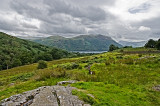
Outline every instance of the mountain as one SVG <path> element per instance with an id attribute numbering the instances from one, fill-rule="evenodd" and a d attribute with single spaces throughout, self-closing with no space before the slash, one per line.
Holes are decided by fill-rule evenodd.
<path id="1" fill-rule="evenodd" d="M 55 48 L 49 47 L 33 42 L 25 40 L 19 39 L 19 38 L 8 35 L 2 32 L 0 32 L 0 70 L 6 69 L 23 65 L 28 64 L 30 64 L 36 62 L 40 60 L 44 60 L 49 61 L 53 59 L 57 59 L 68 56 L 70 54 L 66 51 Z"/>
<path id="2" fill-rule="evenodd" d="M 113 44 L 120 47 L 123 46 L 119 44 L 110 37 L 109 37 L 102 35 L 82 35 L 75 37 L 71 38 L 67 38 L 60 36 L 53 36 L 45 38 L 34 40 L 33 41 L 44 45 L 51 46 L 63 49 L 70 51 L 106 51 L 108 50 L 110 45 Z"/>
<path id="3" fill-rule="evenodd" d="M 147 42 L 148 41 L 135 42 L 122 41 L 119 41 L 120 44 L 124 46 L 129 46 L 136 47 L 140 47 L 144 46 Z"/>
<path id="4" fill-rule="evenodd" d="M 18 38 L 28 40 L 32 40 L 46 38 L 41 36 L 39 36 L 41 37 L 37 36 L 15 36 Z"/>

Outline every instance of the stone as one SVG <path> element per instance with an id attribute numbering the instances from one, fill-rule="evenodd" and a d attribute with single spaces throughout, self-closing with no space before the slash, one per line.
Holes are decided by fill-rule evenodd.
<path id="1" fill-rule="evenodd" d="M 153 89 L 156 91 L 160 91 L 160 85 L 156 85 L 158 86 L 154 86 Z"/>
<path id="2" fill-rule="evenodd" d="M 40 87 L 34 90 L 28 91 L 21 94 L 11 96 L 10 98 L 5 99 L 0 102 L 0 106 L 2 105 L 3 106 L 92 106 L 89 104 L 85 104 L 84 101 L 79 100 L 77 96 L 73 95 L 72 94 L 72 90 L 77 88 L 71 87 L 66 87 L 57 85 L 55 86 L 48 86 Z M 70 81 L 70 83 L 73 83 L 75 81 Z"/>
<path id="3" fill-rule="evenodd" d="M 57 83 L 57 85 L 70 84 L 76 83 L 78 81 L 74 80 L 71 80 L 67 81 L 62 81 Z"/>

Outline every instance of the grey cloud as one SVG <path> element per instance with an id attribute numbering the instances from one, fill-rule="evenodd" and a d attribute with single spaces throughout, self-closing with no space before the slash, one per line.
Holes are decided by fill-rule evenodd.
<path id="1" fill-rule="evenodd" d="M 74 5 L 70 3 L 70 4 L 66 2 L 63 0 L 53 0 L 55 1 L 49 0 L 45 0 L 44 3 L 48 5 L 49 7 L 50 5 L 49 14 L 49 15 L 57 13 L 61 13 L 68 14 L 74 17 L 85 18 L 87 18 L 93 21 L 105 20 L 106 19 L 106 15 L 105 11 L 98 7 L 89 6 L 83 7 L 77 5 L 77 6 Z"/>
<path id="2" fill-rule="evenodd" d="M 107 11 L 109 10 L 102 8 L 105 6 L 109 7 L 116 6 L 114 5 L 117 0 L 2 0 L 1 5 L 0 3 L 0 13 L 2 12 L 1 11 L 6 12 L 6 17 L 8 12 L 13 16 L 13 19 L 11 20 L 7 18 L 1 18 L 0 21 L 0 30 L 4 30 L 9 32 L 17 33 L 20 35 L 25 35 L 29 34 L 35 36 L 44 36 L 53 35 L 57 34 L 67 36 L 71 36 L 79 34 L 102 34 L 113 37 L 118 40 L 125 39 L 129 39 L 142 40 L 147 39 L 150 37 L 159 37 L 160 19 L 160 17 L 155 19 L 154 18 L 140 22 L 128 23 L 129 25 L 126 25 L 127 23 L 122 21 L 116 16 L 109 12 Z M 131 7 L 128 11 L 133 14 L 144 12 L 148 10 L 153 6 L 148 3 L 150 2 L 147 2 L 139 6 L 132 8 Z M 147 27 L 151 28 L 151 32 L 141 32 L 137 30 L 141 26 Z M 26 19 L 30 19 L 30 20 L 34 19 L 38 20 L 40 25 L 35 25 L 29 21 L 26 23 L 22 21 Z M 19 18 L 15 19 L 18 15 L 24 18 Z M 10 15 L 7 16 L 10 17 Z"/>
<path id="3" fill-rule="evenodd" d="M 151 28 L 151 33 L 145 33 L 145 35 L 148 35 L 148 38 L 153 38 L 151 37 L 156 38 L 158 38 L 156 39 L 160 38 L 160 17 L 156 17 L 158 18 L 154 18 L 149 20 L 147 20 L 137 23 L 135 23 L 132 25 L 136 27 L 143 26 Z M 145 38 L 147 38 L 146 36 Z"/>
<path id="4" fill-rule="evenodd" d="M 20 14 L 30 18 L 34 18 L 40 20 L 42 25 L 41 26 L 39 30 L 39 32 L 43 33 L 44 30 L 44 33 L 52 34 L 55 33 L 73 33 L 77 34 L 82 33 L 86 33 L 86 30 L 84 25 L 84 20 L 90 24 L 97 21 L 102 21 L 106 19 L 106 15 L 105 11 L 98 7 L 88 6 L 87 6 L 84 8 L 80 8 L 80 6 L 76 6 L 72 4 L 74 3 L 68 3 L 62 0 L 44 0 L 43 3 L 47 5 L 46 8 L 42 9 L 37 8 L 32 5 L 29 5 L 32 3 L 28 3 L 24 4 L 23 1 L 19 0 L 13 0 L 15 1 L 10 3 L 11 7 Z M 79 21 L 73 20 L 76 18 L 80 19 Z M 22 26 L 26 27 L 28 26 L 24 25 Z"/>
<path id="5" fill-rule="evenodd" d="M 18 30 L 18 27 L 17 29 L 18 25 L 18 24 L 12 21 L 5 20 L 1 19 L 0 22 L 0 29 L 3 30 L 11 31 Z"/>
<path id="6" fill-rule="evenodd" d="M 14 1 L 10 2 L 10 5 L 12 9 L 13 9 L 18 13 L 22 15 L 24 15 L 28 16 L 32 18 L 34 18 L 38 17 L 38 13 L 40 15 L 41 13 L 42 15 L 42 13 L 41 9 L 35 8 L 35 7 L 30 5 L 29 3 L 24 3 L 28 1 L 29 0 L 22 0 L 24 1 L 20 0 L 12 0 Z M 33 1 L 35 0 L 31 1 L 31 4 Z"/>
<path id="7" fill-rule="evenodd" d="M 70 2 L 81 6 L 83 6 L 81 7 L 91 5 L 94 6 L 101 6 L 105 5 L 110 6 L 114 5 L 116 0 L 70 0 Z"/>
<path id="8" fill-rule="evenodd" d="M 85 27 L 81 25 L 77 25 L 79 26 L 76 25 L 78 24 L 73 21 L 71 21 L 67 22 L 63 23 L 63 22 L 60 24 L 52 24 L 43 22 L 40 27 L 40 28 L 39 32 L 42 33 L 44 33 L 52 35 L 56 33 L 61 34 L 82 34 L 86 33 Z"/>
<path id="9" fill-rule="evenodd" d="M 25 28 L 38 29 L 35 25 L 32 25 L 25 23 L 20 24 Z"/>

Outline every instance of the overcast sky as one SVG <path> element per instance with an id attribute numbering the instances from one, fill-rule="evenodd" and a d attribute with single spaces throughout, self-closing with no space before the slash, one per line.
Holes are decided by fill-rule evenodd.
<path id="1" fill-rule="evenodd" d="M 61 35 L 71 37 L 76 35 L 89 34 L 103 34 L 111 37 L 117 40 L 117 41 L 121 40 L 134 41 L 147 40 L 151 38 L 155 39 L 160 38 L 160 0 L 1 0 L 0 7 L 0 31 L 6 32 L 15 36 L 40 36 Z"/>

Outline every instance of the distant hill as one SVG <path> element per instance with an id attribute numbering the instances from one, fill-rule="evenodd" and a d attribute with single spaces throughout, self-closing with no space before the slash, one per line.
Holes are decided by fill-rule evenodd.
<path id="1" fill-rule="evenodd" d="M 147 42 L 148 41 L 135 42 L 122 41 L 119 41 L 120 44 L 124 46 L 128 46 L 137 47 L 143 47 Z"/>
<path id="2" fill-rule="evenodd" d="M 25 40 L 19 39 L 19 38 L 8 35 L 2 32 L 0 32 L 0 70 L 5 69 L 6 69 L 10 68 L 27 64 L 30 64 L 36 62 L 40 60 L 44 60 L 49 61 L 53 59 L 58 59 L 64 57 L 66 57 L 69 53 L 66 51 L 55 48 L 48 47 L 37 43 Z"/>
<path id="3" fill-rule="evenodd" d="M 34 40 L 32 41 L 45 45 L 55 47 L 63 49 L 70 51 L 106 51 L 108 50 L 110 45 L 113 44 L 117 46 L 122 47 L 122 45 L 121 45 L 115 41 L 110 37 L 109 37 L 102 35 L 82 35 L 75 37 L 71 38 L 67 38 L 60 36 L 53 36 L 45 38 Z"/>

